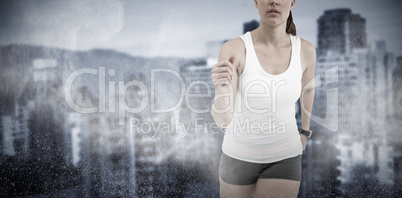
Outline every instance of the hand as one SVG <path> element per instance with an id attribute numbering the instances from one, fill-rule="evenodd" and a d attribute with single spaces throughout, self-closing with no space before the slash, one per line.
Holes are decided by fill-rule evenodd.
<path id="1" fill-rule="evenodd" d="M 307 137 L 307 136 L 303 134 L 299 134 L 300 136 L 301 141 L 303 146 L 303 151 L 304 151 L 306 147 Z"/>
<path id="2" fill-rule="evenodd" d="M 229 87 L 229 85 L 231 82 L 233 74 L 234 76 L 235 68 L 233 64 L 236 57 L 232 56 L 227 60 L 225 60 L 217 63 L 211 71 L 211 76 L 212 82 L 215 88 L 219 88 L 223 86 Z"/>

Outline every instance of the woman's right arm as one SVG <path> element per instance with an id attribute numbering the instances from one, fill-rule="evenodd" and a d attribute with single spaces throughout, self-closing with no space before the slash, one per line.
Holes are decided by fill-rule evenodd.
<path id="1" fill-rule="evenodd" d="M 214 102 L 211 109 L 211 114 L 215 121 L 218 126 L 222 128 L 227 128 L 227 127 L 233 119 L 235 107 L 237 87 L 238 75 L 237 69 L 239 64 L 239 60 L 237 52 L 233 50 L 238 50 L 238 40 L 232 40 L 223 44 L 219 56 L 218 61 L 215 65 L 211 72 L 211 78 L 215 89 L 215 93 Z"/>

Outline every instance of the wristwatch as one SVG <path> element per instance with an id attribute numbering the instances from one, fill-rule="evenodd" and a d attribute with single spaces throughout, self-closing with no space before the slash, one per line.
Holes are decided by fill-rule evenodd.
<path id="1" fill-rule="evenodd" d="M 312 131 L 311 130 L 305 131 L 307 130 L 300 129 L 299 134 L 302 134 L 307 136 L 307 138 L 310 138 L 312 134 Z"/>

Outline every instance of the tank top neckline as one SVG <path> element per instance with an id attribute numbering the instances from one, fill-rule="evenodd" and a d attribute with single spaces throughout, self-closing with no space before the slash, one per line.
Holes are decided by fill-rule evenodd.
<path id="1" fill-rule="evenodd" d="M 294 42 L 291 34 L 288 34 L 290 38 L 291 42 L 291 55 L 290 62 L 286 70 L 283 72 L 279 74 L 271 74 L 265 71 L 262 66 L 259 60 L 254 47 L 252 36 L 250 31 L 248 31 L 247 34 L 249 38 L 250 46 L 252 53 L 253 54 L 255 58 L 257 63 L 257 67 L 266 75 L 272 77 L 279 77 L 283 76 L 288 73 L 293 63 L 293 61 L 295 54 L 295 44 Z"/>

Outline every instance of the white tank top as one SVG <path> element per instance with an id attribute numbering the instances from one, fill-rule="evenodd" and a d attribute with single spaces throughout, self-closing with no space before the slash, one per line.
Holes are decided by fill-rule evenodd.
<path id="1" fill-rule="evenodd" d="M 302 145 L 295 116 L 295 104 L 300 97 L 301 87 L 302 70 L 300 56 L 301 41 L 299 37 L 289 34 L 291 39 L 292 46 L 291 59 L 290 64 L 285 72 L 277 75 L 273 75 L 266 72 L 259 63 L 253 44 L 250 31 L 239 37 L 244 41 L 246 49 L 246 58 L 245 67 L 243 72 L 238 79 L 235 110 L 233 119 L 226 129 L 222 146 L 222 151 L 229 156 L 245 161 L 257 163 L 269 163 L 296 156 L 302 153 Z"/>

